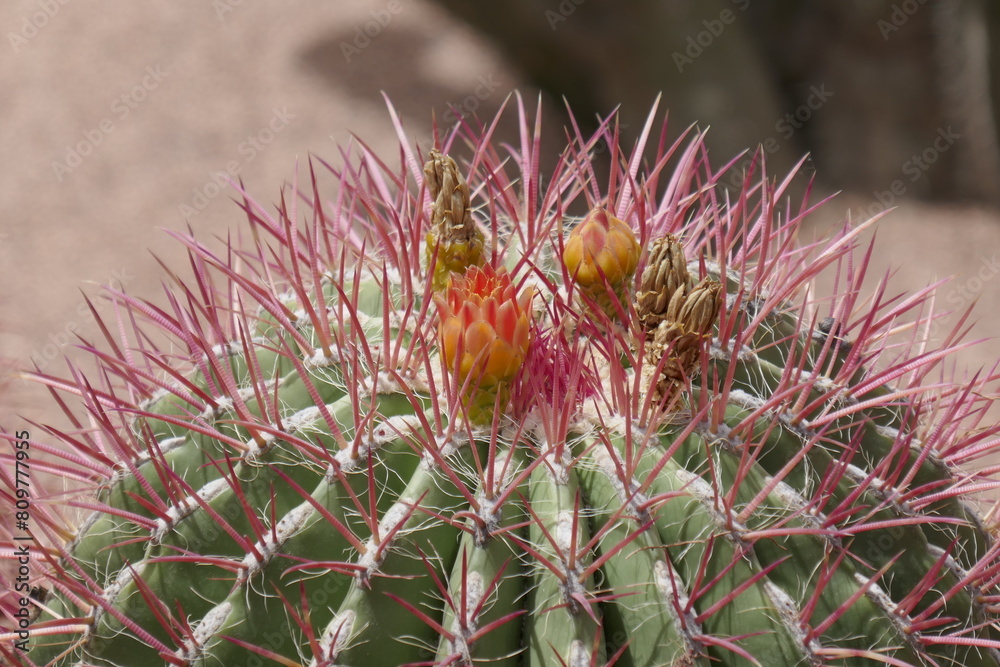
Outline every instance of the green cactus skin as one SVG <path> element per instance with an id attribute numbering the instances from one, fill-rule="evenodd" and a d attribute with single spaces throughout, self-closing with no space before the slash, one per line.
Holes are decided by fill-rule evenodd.
<path id="1" fill-rule="evenodd" d="M 36 541 L 31 583 L 47 590 L 25 654 L 5 635 L 4 660 L 18 666 L 243 666 L 360 667 L 404 665 L 593 666 L 1000 665 L 996 583 L 1000 561 L 992 523 L 979 517 L 972 496 L 997 485 L 986 475 L 962 471 L 999 447 L 998 426 L 981 424 L 997 376 L 944 380 L 943 361 L 961 346 L 955 333 L 937 351 L 924 344 L 932 288 L 906 298 L 860 297 L 869 252 L 855 257 L 859 226 L 803 251 L 793 235 L 812 206 L 794 210 L 784 201 L 789 182 L 750 176 L 741 192 L 726 197 L 699 136 L 653 137 L 655 106 L 634 152 L 622 154 L 612 118 L 591 138 L 575 136 L 542 186 L 538 124 L 516 98 L 522 141 L 513 158 L 495 148 L 490 134 L 464 125 L 442 135 L 440 150 L 459 157 L 462 142 L 473 148 L 465 168 L 475 221 L 488 245 L 485 262 L 507 269 L 519 291 L 534 289 L 531 348 L 504 404 L 481 424 L 463 418 L 463 378 L 441 360 L 427 235 L 431 202 L 421 163 L 390 106 L 404 158 L 395 172 L 364 147 L 346 154 L 342 169 L 314 160 L 306 190 L 294 183 L 273 215 L 245 196 L 251 239 L 219 256 L 188 235 L 194 279 L 174 282 L 165 308 L 116 292 L 118 321 L 102 325 L 106 341 L 89 347 L 99 372 L 33 376 L 52 389 L 79 428 L 34 436 L 36 446 L 60 442 L 34 473 L 76 481 L 79 492 L 35 498 Z M 655 391 L 664 363 L 627 297 L 617 314 L 590 307 L 558 259 L 572 216 L 602 205 L 630 226 L 643 246 L 671 232 L 682 242 L 692 283 L 709 276 L 722 282 L 715 327 L 675 391 Z M 839 267 L 842 287 L 831 297 L 814 297 L 805 287 L 826 267 Z M 596 182 L 593 148 L 606 140 L 612 147 L 607 187 Z M 10 621 L 20 597 L 6 580 L 2 609 Z M 332 201 L 321 194 L 330 175 L 337 182 Z M 629 293 L 641 288 L 645 251 Z M 90 514 L 74 526 L 71 507 Z"/>

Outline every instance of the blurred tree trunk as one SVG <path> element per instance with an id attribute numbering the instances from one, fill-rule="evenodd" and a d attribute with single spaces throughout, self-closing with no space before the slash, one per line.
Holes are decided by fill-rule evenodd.
<path id="1" fill-rule="evenodd" d="M 983 0 L 947 0 L 937 5 L 935 18 L 938 28 L 938 59 L 945 120 L 962 129 L 964 140 L 956 144 L 955 194 L 996 202 L 1000 180 L 1000 154 L 997 147 L 997 126 L 991 86 L 991 37 Z M 1000 47 L 1000 42 L 993 42 L 993 47 Z"/>
<path id="2" fill-rule="evenodd" d="M 805 127 L 808 146 L 814 151 L 821 174 L 835 186 L 870 192 L 885 201 L 912 195 L 940 198 L 971 197 L 995 202 L 1000 165 L 990 84 L 990 47 L 984 5 L 978 0 L 877 0 L 857 3 L 832 0 L 804 3 L 791 0 L 761 0 L 752 13 L 761 47 L 791 104 L 802 81 L 823 81 L 834 93 L 834 100 Z M 897 194 L 880 197 L 895 186 Z"/>
<path id="3" fill-rule="evenodd" d="M 828 185 L 872 194 L 877 199 L 894 188 L 900 195 L 942 198 L 968 197 L 998 203 L 1000 160 L 996 129 L 1000 120 L 994 101 L 1000 88 L 1000 8 L 994 0 L 732 0 L 509 0 L 503 3 L 434 0 L 491 37 L 511 62 L 538 86 L 558 97 L 565 96 L 579 116 L 607 112 L 620 103 L 627 136 L 636 136 L 652 97 L 662 90 L 675 129 L 696 122 L 710 127 L 709 142 L 716 165 L 748 147 L 766 146 L 772 173 L 787 169 L 805 151 L 811 151 L 821 177 Z"/>
<path id="4" fill-rule="evenodd" d="M 435 0 L 494 40 L 506 58 L 534 83 L 557 98 L 565 97 L 579 120 L 589 122 L 598 114 L 606 115 L 620 104 L 626 139 L 639 133 L 654 97 L 662 91 L 675 133 L 696 122 L 703 128 L 711 127 L 707 138 L 716 165 L 776 135 L 775 124 L 783 117 L 771 78 L 747 31 L 752 28 L 741 14 L 749 0 L 712 0 L 672 2 L 657 0 L 507 0 L 503 2 L 468 2 L 464 0 Z M 775 170 L 790 168 L 801 152 L 798 148 L 780 150 L 771 160 Z"/>

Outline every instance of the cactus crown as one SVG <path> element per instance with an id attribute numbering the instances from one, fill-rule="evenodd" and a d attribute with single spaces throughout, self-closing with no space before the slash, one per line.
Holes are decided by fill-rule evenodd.
<path id="1" fill-rule="evenodd" d="M 866 298 L 861 287 L 872 248 L 856 248 L 862 225 L 803 249 L 795 232 L 816 205 L 786 201 L 793 175 L 773 182 L 755 159 L 741 191 L 729 196 L 719 181 L 735 163 L 713 171 L 699 133 L 669 141 L 654 108 L 631 154 L 620 151 L 614 117 L 586 138 L 573 123 L 568 144 L 542 182 L 540 124 L 515 97 L 521 142 L 507 154 L 492 141 L 496 123 L 435 132 L 437 149 L 423 156 L 409 142 L 393 109 L 403 164 L 394 170 L 362 144 L 344 151 L 342 168 L 314 159 L 307 189 L 294 182 L 272 214 L 240 192 L 251 234 L 220 255 L 189 235 L 173 234 L 189 248 L 194 279 L 175 279 L 163 307 L 114 291 L 116 321 L 102 325 L 103 343 L 84 346 L 98 364 L 97 373 L 39 374 L 74 422 L 70 431 L 42 427 L 31 446 L 50 456 L 34 470 L 49 477 L 49 495 L 33 499 L 30 652 L 16 647 L 20 592 L 10 577 L 0 607 L 13 626 L 0 650 L 15 665 L 551 665 L 1000 665 L 997 606 L 998 551 L 992 521 L 981 519 L 969 501 L 997 483 L 971 466 L 998 447 L 998 425 L 982 425 L 996 374 L 963 382 L 947 378 L 943 364 L 962 344 L 957 330 L 933 351 L 924 339 L 935 320 L 932 287 L 905 298 L 891 295 L 883 282 Z M 807 287 L 827 267 L 840 272 L 836 294 L 816 298 Z M 596 147 L 610 145 L 608 180 L 597 177 Z M 17 485 L 5 464 L 2 474 L 10 500 Z M 332 201 L 320 193 L 330 177 L 337 183 Z M 68 493 L 51 486 L 60 477 L 77 485 Z M 6 554 L 18 544 L 8 530 Z"/>

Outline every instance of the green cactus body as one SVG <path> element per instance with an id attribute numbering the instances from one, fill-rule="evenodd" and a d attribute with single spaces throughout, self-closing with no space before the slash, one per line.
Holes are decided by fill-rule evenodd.
<path id="1" fill-rule="evenodd" d="M 221 257 L 187 236 L 196 278 L 174 285 L 167 309 L 114 293 L 122 322 L 104 327 L 107 341 L 90 349 L 102 370 L 91 379 L 35 375 L 58 395 L 77 396 L 76 433 L 48 432 L 66 448 L 37 470 L 81 483 L 76 494 L 36 498 L 36 553 L 30 581 L 46 590 L 23 653 L 10 632 L 2 649 L 8 665 L 135 665 L 357 667 L 388 665 L 653 667 L 663 665 L 1000 665 L 996 579 L 998 546 L 969 499 L 993 483 L 960 467 L 995 449 L 997 428 L 978 424 L 993 376 L 962 384 L 939 379 L 944 352 L 926 352 L 918 338 L 889 347 L 886 336 L 933 293 L 928 290 L 905 300 L 859 298 L 865 262 L 850 262 L 857 231 L 844 231 L 809 256 L 788 242 L 806 213 L 780 205 L 788 183 L 750 182 L 738 196 L 724 199 L 700 138 L 649 142 L 655 109 L 633 155 L 612 151 L 610 180 L 603 194 L 593 177 L 591 149 L 614 130 L 572 141 L 542 189 L 534 122 L 519 108 L 523 140 L 516 160 L 501 158 L 486 136 L 458 128 L 442 145 L 464 138 L 474 149 L 468 175 L 437 151 L 424 170 L 400 129 L 405 165 L 396 173 L 368 152 L 344 169 L 322 167 L 338 181 L 334 205 L 320 195 L 322 173 L 284 199 L 310 205 L 304 220 L 283 204 L 275 217 L 245 199 L 254 242 Z M 600 271 L 587 266 L 590 239 L 573 241 L 574 274 L 589 271 L 587 290 L 577 289 L 560 250 L 574 219 L 561 212 L 611 209 L 617 243 L 600 247 Z M 427 239 L 450 249 L 449 228 L 476 240 L 476 256 L 437 267 Z M 811 300 L 805 287 L 819 269 L 842 265 L 844 288 L 830 298 Z M 660 270 L 644 251 L 637 272 L 626 226 L 645 244 L 673 233 Z M 450 325 L 439 324 L 446 281 L 466 268 L 476 275 L 447 297 Z M 591 307 L 605 266 L 616 272 L 604 307 Z M 15 624 L 19 597 L 11 581 L 1 608 Z M 75 528 L 65 517 L 68 502 L 91 514 Z M 154 348 L 153 333 L 173 339 L 173 347 Z M 668 158 L 680 160 L 671 177 L 663 171 Z"/>

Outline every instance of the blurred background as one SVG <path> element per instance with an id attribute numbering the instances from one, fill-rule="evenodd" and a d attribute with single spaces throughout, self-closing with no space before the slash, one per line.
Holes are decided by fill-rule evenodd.
<path id="1" fill-rule="evenodd" d="M 972 338 L 993 337 L 1000 328 L 1000 186 L 1000 96 L 1000 9 L 984 0 L 510 0 L 498 3 L 451 0 L 339 0 L 335 2 L 219 0 L 184 1 L 6 0 L 0 8 L 0 156 L 0 357 L 7 368 L 39 367 L 56 373 L 64 355 L 74 358 L 76 335 L 92 339 L 98 331 L 80 293 L 95 295 L 106 284 L 158 301 L 164 274 L 156 258 L 176 267 L 184 262 L 183 250 L 161 230 L 191 228 L 201 238 L 224 237 L 242 221 L 219 172 L 238 175 L 256 199 L 267 204 L 312 153 L 338 163 L 340 149 L 354 134 L 392 161 L 399 155 L 381 90 L 391 98 L 411 136 L 428 147 L 432 118 L 447 124 L 463 116 L 490 117 L 514 89 L 544 101 L 547 145 L 554 158 L 564 134 L 564 98 L 585 126 L 620 106 L 625 145 L 629 145 L 660 91 L 675 135 L 694 122 L 709 128 L 709 146 L 716 165 L 761 145 L 773 175 L 789 169 L 806 152 L 821 193 L 842 193 L 810 222 L 809 234 L 896 207 L 880 222 L 871 283 L 891 270 L 896 293 L 951 275 L 954 281 L 941 290 L 941 308 L 959 311 L 978 300 Z M 9 380 L 0 399 L 0 429 L 24 429 L 26 419 L 60 423 L 55 406 L 39 388 Z M 1000 345 L 994 339 L 962 353 L 958 363 L 973 370 L 1000 360 Z"/>

